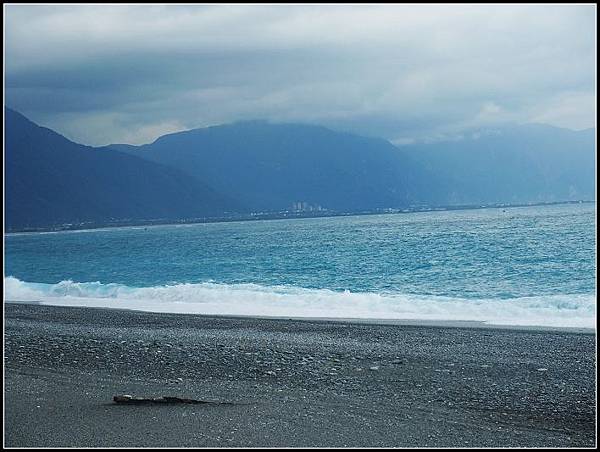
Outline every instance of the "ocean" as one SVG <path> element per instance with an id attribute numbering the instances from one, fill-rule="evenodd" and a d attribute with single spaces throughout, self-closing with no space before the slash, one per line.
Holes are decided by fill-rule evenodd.
<path id="1" fill-rule="evenodd" d="M 131 227 L 5 235 L 5 300 L 38 302 L 57 305 L 121 308 L 160 312 L 295 317 L 478 321 L 491 324 L 594 328 L 596 312 L 596 272 L 595 203 L 425 212 L 317 218 Z"/>

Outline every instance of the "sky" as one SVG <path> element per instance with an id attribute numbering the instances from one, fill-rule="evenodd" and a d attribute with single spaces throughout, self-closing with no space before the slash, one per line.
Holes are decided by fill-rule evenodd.
<path id="1" fill-rule="evenodd" d="M 113 143 L 144 144 L 170 132 L 252 119 L 318 124 L 354 133 L 385 138 L 396 144 L 452 139 L 467 130 L 533 122 L 579 130 L 596 126 L 596 5 L 367 5 L 215 5 L 5 5 L 5 99 L 6 105 L 80 143 L 97 146 Z"/>

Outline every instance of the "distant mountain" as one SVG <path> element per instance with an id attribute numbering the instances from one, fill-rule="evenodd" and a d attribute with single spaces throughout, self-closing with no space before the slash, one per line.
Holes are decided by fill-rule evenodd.
<path id="1" fill-rule="evenodd" d="M 335 211 L 353 211 L 402 207 L 421 202 L 435 202 L 444 197 L 445 187 L 442 180 L 415 162 L 408 153 L 383 140 L 336 132 L 323 127 L 294 124 L 275 124 L 259 121 L 250 121 L 186 131 L 163 136 L 153 143 L 137 147 L 133 146 L 116 145 L 109 147 L 184 171 L 204 181 L 218 191 L 238 199 L 253 210 L 278 210 L 291 208 L 298 203 L 309 206 L 316 206 Z"/>
<path id="2" fill-rule="evenodd" d="M 297 206 L 299 202 L 339 211 L 373 210 L 379 208 L 399 208 L 420 203 L 437 205 L 506 202 L 546 202 L 585 199 L 595 199 L 595 146 L 593 129 L 580 132 L 540 125 L 515 126 L 486 132 L 457 141 L 396 147 L 384 140 L 336 132 L 323 127 L 293 124 L 273 124 L 261 121 L 250 121 L 181 132 L 162 136 L 151 144 L 140 146 L 116 145 L 111 147 L 185 172 L 204 181 L 220 192 L 241 200 L 253 210 L 277 210 Z"/>
<path id="3" fill-rule="evenodd" d="M 451 203 L 512 202 L 550 202 L 587 199 L 595 199 L 595 129 L 578 131 L 537 124 L 529 124 L 520 126 L 507 127 L 494 131 L 490 130 L 479 133 L 474 132 L 461 140 L 403 147 L 419 163 L 432 172 L 451 181 L 447 199 Z"/>
<path id="4" fill-rule="evenodd" d="M 196 179 L 174 169 L 114 150 L 100 150 L 75 143 L 51 130 L 37 125 L 13 110 L 5 109 L 5 226 L 7 231 L 38 227 L 48 227 L 65 223 L 94 222 L 104 223 L 117 220 L 175 219 L 210 216 L 220 214 L 227 210 L 240 209 L 239 205 L 228 197 L 220 195 Z"/>
<path id="5" fill-rule="evenodd" d="M 397 147 L 384 140 L 337 132 L 318 126 L 251 121 L 198 129 L 166 135 L 149 144 L 140 146 L 118 145 L 94 148 L 75 143 L 49 129 L 38 126 L 18 113 L 7 109 L 5 125 L 6 226 L 8 230 L 86 222 L 108 223 L 123 220 L 174 220 L 221 216 L 234 212 L 326 209 L 338 212 L 356 212 L 423 204 L 434 205 L 543 202 L 595 199 L 595 131 L 591 129 L 579 132 L 542 125 L 515 126 L 493 131 L 482 131 L 455 141 Z"/>

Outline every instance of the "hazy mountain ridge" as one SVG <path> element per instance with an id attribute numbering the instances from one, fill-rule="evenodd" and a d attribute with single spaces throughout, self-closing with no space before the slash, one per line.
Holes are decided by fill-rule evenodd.
<path id="1" fill-rule="evenodd" d="M 274 124 L 263 121 L 249 121 L 167 134 L 146 145 L 113 145 L 97 148 L 77 144 L 49 129 L 38 126 L 15 111 L 6 109 L 6 178 L 6 226 L 8 230 L 87 221 L 98 222 L 127 219 L 185 219 L 224 215 L 233 211 L 239 212 L 324 209 L 339 212 L 352 212 L 391 208 L 404 208 L 414 204 L 441 205 L 490 203 L 552 202 L 595 198 L 595 130 L 574 131 L 541 125 L 514 126 L 456 141 L 409 145 L 397 147 L 382 139 L 363 137 L 318 126 L 295 124 Z"/>
<path id="2" fill-rule="evenodd" d="M 329 209 L 350 211 L 381 208 L 398 208 L 421 203 L 437 205 L 506 202 L 552 202 L 595 198 L 595 129 L 577 131 L 536 124 L 508 127 L 462 140 L 396 147 L 385 140 L 358 136 L 343 132 L 335 132 L 324 127 L 294 124 L 272 124 L 262 121 L 251 121 L 174 133 L 160 137 L 151 144 L 139 146 L 119 146 L 115 148 L 192 174 L 224 193 L 241 199 L 251 208 L 272 210 L 286 208 L 296 201 L 305 201 L 323 206 Z"/>
<path id="3" fill-rule="evenodd" d="M 119 145 L 115 148 L 193 174 L 219 191 L 238 199 L 255 210 L 277 210 L 289 208 L 293 203 L 302 201 L 331 210 L 353 211 L 392 207 L 401 207 L 420 202 L 433 202 L 441 196 L 441 182 L 431 187 L 429 180 L 435 176 L 414 161 L 408 154 L 382 139 L 369 138 L 333 131 L 324 127 L 295 124 L 272 124 L 260 121 L 251 121 L 187 131 L 162 136 L 153 143 L 137 147 Z"/>
<path id="4" fill-rule="evenodd" d="M 519 126 L 505 127 L 479 137 L 439 143 L 413 145 L 406 147 L 418 162 L 433 172 L 450 179 L 452 189 L 449 202 L 456 203 L 505 202 L 548 202 L 595 199 L 595 128 L 579 131 L 538 124 L 528 124 Z"/>

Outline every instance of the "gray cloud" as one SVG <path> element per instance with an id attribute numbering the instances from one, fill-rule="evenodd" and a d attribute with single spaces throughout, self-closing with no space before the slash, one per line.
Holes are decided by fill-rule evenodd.
<path id="1" fill-rule="evenodd" d="M 414 5 L 317 5 L 102 6 L 56 6 L 6 5 L 5 10 L 5 73 L 7 105 L 77 141 L 95 145 L 117 142 L 142 143 L 172 131 L 245 119 L 310 122 L 365 134 L 380 136 L 402 143 L 459 133 L 467 128 L 511 122 L 541 122 L 578 129 L 595 126 L 595 5 L 479 5 Z"/>

